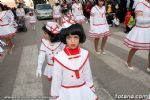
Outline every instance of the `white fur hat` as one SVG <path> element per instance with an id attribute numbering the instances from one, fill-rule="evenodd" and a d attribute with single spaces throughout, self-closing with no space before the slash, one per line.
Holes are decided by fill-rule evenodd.
<path id="1" fill-rule="evenodd" d="M 61 28 L 61 27 L 58 23 L 54 22 L 47 22 L 46 27 L 46 28 L 54 34 L 58 34 L 60 32 Z"/>
<path id="2" fill-rule="evenodd" d="M 62 19 L 62 28 L 67 28 L 73 24 L 75 24 L 75 22 L 72 18 L 64 17 Z"/>

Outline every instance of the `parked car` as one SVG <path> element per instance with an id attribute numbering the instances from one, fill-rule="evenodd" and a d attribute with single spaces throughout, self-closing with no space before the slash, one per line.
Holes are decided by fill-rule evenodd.
<path id="1" fill-rule="evenodd" d="M 35 12 L 36 10 L 37 15 L 37 19 L 53 18 L 51 17 L 53 17 L 52 14 L 53 16 L 52 11 L 53 13 L 52 8 L 49 4 L 37 4 L 36 7 Z"/>

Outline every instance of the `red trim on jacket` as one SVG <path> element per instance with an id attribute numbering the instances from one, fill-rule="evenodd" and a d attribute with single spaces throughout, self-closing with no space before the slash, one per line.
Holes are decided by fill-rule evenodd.
<path id="1" fill-rule="evenodd" d="M 1 26 L 8 26 L 10 24 L 3 24 L 5 25 L 0 25 Z"/>
<path id="2" fill-rule="evenodd" d="M 67 58 L 69 59 L 73 59 L 81 57 L 80 55 L 78 56 Z"/>
<path id="3" fill-rule="evenodd" d="M 75 74 L 77 79 L 80 78 L 80 73 L 79 72 L 83 67 L 89 57 L 89 51 L 87 57 L 83 63 L 79 68 L 78 70 L 73 70 L 69 68 L 63 64 L 58 60 L 54 57 L 54 60 L 60 64 L 60 65 L 68 70 L 73 71 Z"/>
<path id="4" fill-rule="evenodd" d="M 65 46 L 64 51 L 68 56 L 75 55 L 80 53 L 80 48 L 78 47 L 74 49 L 70 49 L 66 47 Z M 70 53 L 70 54 L 69 55 L 69 53 Z"/>
<path id="5" fill-rule="evenodd" d="M 97 98 L 94 100 L 98 100 L 98 96 Z"/>
<path id="6" fill-rule="evenodd" d="M 47 48 L 51 51 L 55 51 L 56 49 L 60 47 L 61 43 L 54 49 L 51 49 L 45 45 L 43 41 L 42 42 L 46 48 Z"/>
<path id="7" fill-rule="evenodd" d="M 146 7 L 150 8 L 150 6 L 149 6 L 142 2 L 141 2 L 137 3 L 137 4 L 135 8 L 136 8 L 139 3 L 140 5 L 140 3 L 145 5 Z"/>
<path id="8" fill-rule="evenodd" d="M 95 86 L 93 85 L 89 88 L 93 88 Z"/>
<path id="9" fill-rule="evenodd" d="M 86 82 L 85 82 L 80 85 L 71 86 L 67 86 L 61 85 L 62 87 L 67 88 L 77 88 L 82 86 L 86 84 Z"/>
<path id="10" fill-rule="evenodd" d="M 46 65 L 53 66 L 53 64 L 46 63 L 48 64 Z"/>

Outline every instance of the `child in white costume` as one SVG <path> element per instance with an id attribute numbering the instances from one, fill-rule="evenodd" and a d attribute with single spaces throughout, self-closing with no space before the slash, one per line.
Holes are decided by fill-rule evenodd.
<path id="1" fill-rule="evenodd" d="M 91 9 L 90 22 L 90 27 L 89 36 L 96 39 L 94 41 L 95 46 L 95 50 L 97 54 L 106 54 L 104 51 L 104 47 L 106 43 L 108 35 L 109 37 L 110 35 L 109 26 L 107 22 L 105 14 L 106 12 L 104 4 L 104 0 L 97 0 L 96 5 Z M 100 52 L 98 46 L 99 42 L 99 39 L 102 38 L 101 50 Z"/>
<path id="2" fill-rule="evenodd" d="M 62 9 L 62 14 L 61 23 L 62 27 L 64 27 L 62 26 L 67 24 L 68 25 L 76 23 L 75 22 L 74 18 L 70 10 L 62 8 L 64 9 Z"/>
<path id="3" fill-rule="evenodd" d="M 136 24 L 124 39 L 124 44 L 128 47 L 132 49 L 129 52 L 128 59 L 126 64 L 129 69 L 133 70 L 133 66 L 131 65 L 131 61 L 134 55 L 137 50 L 147 50 L 149 51 L 148 60 L 149 58 L 148 63 L 147 71 L 150 72 L 150 0 L 143 0 L 143 1 L 138 3 L 135 9 L 136 17 Z"/>
<path id="4" fill-rule="evenodd" d="M 50 80 L 52 79 L 52 74 L 54 59 L 53 60 L 54 55 L 55 55 L 64 48 L 64 44 L 60 42 L 59 37 L 59 32 L 61 28 L 59 24 L 55 22 L 47 22 L 47 26 L 46 24 L 43 28 L 44 34 L 44 38 L 42 39 L 41 48 L 40 46 L 40 51 L 38 59 L 38 64 L 36 72 L 36 75 L 37 77 L 42 75 L 42 66 L 45 60 L 45 56 L 47 59 L 47 64 L 45 68 L 44 75 L 45 75 L 49 78 L 47 79 Z"/>
<path id="5" fill-rule="evenodd" d="M 12 37 L 15 36 L 16 32 L 16 29 L 13 25 L 14 20 L 14 16 L 12 12 L 10 10 L 6 10 L 9 9 L 5 7 L 5 11 L 2 5 L 0 5 L 0 38 L 4 38 L 5 39 L 7 44 L 9 47 L 9 53 L 12 54 L 12 50 L 14 46 L 13 42 L 12 41 Z"/>
<path id="6" fill-rule="evenodd" d="M 25 17 L 25 12 L 23 7 L 21 6 L 23 5 L 18 5 L 17 9 L 16 10 L 16 14 L 18 18 L 22 18 Z"/>
<path id="7" fill-rule="evenodd" d="M 83 28 L 80 24 L 74 24 L 72 25 L 66 22 L 62 26 L 63 28 L 60 33 L 60 39 L 66 46 L 63 51 L 59 52 L 54 58 L 54 62 L 53 77 L 51 87 L 51 96 L 56 100 L 98 100 L 98 98 L 95 93 L 95 89 L 93 83 L 90 65 L 89 60 L 89 53 L 87 50 L 80 48 L 79 44 L 85 42 L 86 38 Z"/>
<path id="8" fill-rule="evenodd" d="M 29 12 L 29 22 L 33 30 L 35 30 L 36 20 L 36 18 L 33 12 L 31 12 L 33 11 Z"/>
<path id="9" fill-rule="evenodd" d="M 81 2 L 80 4 L 78 0 L 75 0 L 75 2 L 72 6 L 72 12 L 76 22 L 80 24 L 82 24 L 85 20 L 85 16 L 83 14 L 83 10 Z"/>
<path id="10" fill-rule="evenodd" d="M 14 17 L 11 11 L 7 10 L 3 11 L 0 10 L 0 37 L 3 38 L 3 37 L 6 38 L 4 37 L 14 36 L 16 32 L 16 29 L 13 27 L 12 22 L 14 21 Z"/>
<path id="11" fill-rule="evenodd" d="M 61 7 L 58 1 L 59 0 L 55 0 L 55 5 L 53 7 L 53 17 L 56 21 L 56 22 L 60 23 L 61 17 L 62 16 L 61 11 Z"/>

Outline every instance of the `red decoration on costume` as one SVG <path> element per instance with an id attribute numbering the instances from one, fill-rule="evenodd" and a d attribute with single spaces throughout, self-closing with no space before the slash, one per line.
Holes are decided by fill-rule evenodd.
<path id="1" fill-rule="evenodd" d="M 74 49 L 70 49 L 66 47 L 65 46 L 64 51 L 68 56 L 75 55 L 80 53 L 80 48 L 78 47 Z M 80 75 L 79 70 L 74 70 L 76 78 L 79 79 L 80 77 Z"/>
<path id="2" fill-rule="evenodd" d="M 50 80 L 51 82 L 52 78 L 47 78 L 49 82 Z"/>
<path id="3" fill-rule="evenodd" d="M 74 71 L 77 79 L 81 78 L 80 77 L 80 75 L 79 70 L 76 70 Z"/>
<path id="4" fill-rule="evenodd" d="M 0 19 L 0 20 L 2 23 L 2 19 Z"/>
<path id="5" fill-rule="evenodd" d="M 80 52 L 80 48 L 78 47 L 74 49 L 70 49 L 66 47 L 65 46 L 64 51 L 65 53 L 70 56 L 73 55 L 79 54 Z M 70 53 L 70 54 L 69 55 L 69 53 Z"/>
<path id="6" fill-rule="evenodd" d="M 59 26 L 58 23 L 54 29 L 52 26 L 47 26 L 49 27 L 51 32 L 55 34 L 58 34 L 57 28 L 58 30 Z"/>
<path id="7" fill-rule="evenodd" d="M 52 57 L 52 61 L 54 62 L 54 57 Z"/>
<path id="8" fill-rule="evenodd" d="M 67 22 L 68 23 L 75 24 L 75 20 L 74 20 L 70 18 L 66 19 L 65 17 L 61 17 L 64 19 L 61 24 L 63 25 L 63 24 Z"/>

